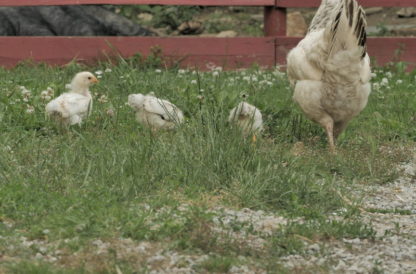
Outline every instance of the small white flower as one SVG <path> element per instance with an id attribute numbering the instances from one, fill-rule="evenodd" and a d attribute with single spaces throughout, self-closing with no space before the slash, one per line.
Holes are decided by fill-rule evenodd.
<path id="1" fill-rule="evenodd" d="M 219 76 L 219 72 L 215 70 L 216 71 L 213 71 L 212 75 L 215 77 Z"/>
<path id="2" fill-rule="evenodd" d="M 192 70 L 192 75 L 198 74 L 196 73 L 198 72 L 194 70 L 193 72 Z"/>
<path id="3" fill-rule="evenodd" d="M 386 75 L 388 78 L 392 78 L 392 76 L 393 76 L 391 72 L 390 71 L 386 73 Z"/>
<path id="4" fill-rule="evenodd" d="M 106 68 L 105 71 L 107 73 L 109 73 L 113 71 L 109 68 Z"/>
<path id="5" fill-rule="evenodd" d="M 180 74 L 185 74 L 186 72 L 187 71 L 183 69 L 179 69 L 178 72 Z"/>
<path id="6" fill-rule="evenodd" d="M 106 114 L 111 117 L 113 117 L 115 114 L 114 109 L 110 108 L 106 110 Z"/>
<path id="7" fill-rule="evenodd" d="M 69 89 L 71 89 L 71 85 L 72 84 L 68 83 L 65 85 L 65 89 L 71 90 Z"/>
<path id="8" fill-rule="evenodd" d="M 102 75 L 103 73 L 103 71 L 99 70 L 94 73 L 97 75 Z"/>
<path id="9" fill-rule="evenodd" d="M 381 81 L 380 85 L 382 86 L 386 86 L 390 83 L 389 82 L 388 78 L 384 77 Z"/>
<path id="10" fill-rule="evenodd" d="M 103 94 L 103 95 L 100 96 L 97 100 L 98 102 L 103 103 L 107 103 L 108 101 L 108 100 L 107 96 Z"/>
<path id="11" fill-rule="evenodd" d="M 51 87 L 47 87 L 47 89 L 42 91 L 40 94 L 41 99 L 45 101 L 47 101 L 51 100 L 52 96 L 54 95 L 54 91 Z"/>
<path id="12" fill-rule="evenodd" d="M 41 232 L 43 232 L 43 234 L 49 234 L 50 232 L 50 230 L 49 229 L 45 229 Z"/>
<path id="13" fill-rule="evenodd" d="M 380 89 L 380 83 L 376 83 L 378 82 L 374 83 L 373 84 L 373 88 L 376 90 Z"/>
<path id="14" fill-rule="evenodd" d="M 30 97 L 31 95 L 31 91 L 27 89 L 23 86 L 20 86 L 21 94 L 22 96 L 26 97 Z"/>
<path id="15" fill-rule="evenodd" d="M 258 81 L 258 78 L 256 76 L 252 76 L 251 79 L 251 81 L 256 82 Z"/>
<path id="16" fill-rule="evenodd" d="M 97 75 L 97 79 L 101 79 L 102 77 L 102 75 Z"/>
<path id="17" fill-rule="evenodd" d="M 160 69 L 156 69 L 155 72 L 157 73 L 161 73 L 163 71 Z"/>
<path id="18" fill-rule="evenodd" d="M 242 79 L 245 81 L 249 82 L 251 80 L 250 76 L 244 76 Z"/>
<path id="19" fill-rule="evenodd" d="M 197 80 L 193 79 L 195 80 L 191 80 L 191 84 L 197 84 Z"/>
<path id="20" fill-rule="evenodd" d="M 285 75 L 285 73 L 280 71 L 278 67 L 277 69 L 273 71 L 273 75 L 277 77 L 284 77 Z"/>
<path id="21" fill-rule="evenodd" d="M 31 114 L 35 111 L 35 108 L 33 106 L 29 105 L 27 105 L 26 113 Z"/>
<path id="22" fill-rule="evenodd" d="M 399 79 L 396 81 L 396 84 L 402 84 L 403 82 L 403 80 Z"/>

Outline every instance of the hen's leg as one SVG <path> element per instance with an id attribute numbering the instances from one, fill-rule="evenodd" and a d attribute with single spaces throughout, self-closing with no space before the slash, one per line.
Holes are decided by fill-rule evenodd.
<path id="1" fill-rule="evenodd" d="M 293 98 L 300 106 L 305 114 L 312 120 L 320 124 L 325 130 L 327 134 L 329 147 L 331 152 L 335 152 L 334 129 L 334 122 L 333 120 L 324 109 L 321 103 L 322 95 L 323 97 L 324 86 L 321 81 L 304 80 L 297 82 Z"/>
<path id="2" fill-rule="evenodd" d="M 329 148 L 332 153 L 336 152 L 335 151 L 334 126 L 334 122 L 332 118 L 328 115 L 325 116 L 325 117 L 320 120 L 319 121 L 318 123 L 324 128 L 327 134 Z"/>

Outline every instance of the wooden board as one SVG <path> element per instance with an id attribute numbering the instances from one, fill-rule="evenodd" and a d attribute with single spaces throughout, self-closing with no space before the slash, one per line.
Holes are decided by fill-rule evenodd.
<path id="1" fill-rule="evenodd" d="M 361 5 L 365 7 L 416 7 L 416 0 L 357 0 Z M 287 8 L 314 7 L 318 7 L 322 1 L 320 0 L 276 0 L 276 6 L 281 7 Z"/>
<path id="2" fill-rule="evenodd" d="M 373 66 L 380 66 L 385 65 L 389 62 L 395 62 L 404 61 L 410 64 L 410 68 L 414 68 L 416 64 L 416 38 L 392 37 L 372 37 L 368 39 L 368 51 L 370 56 L 373 61 Z M 276 54 L 277 64 L 286 65 L 286 56 L 290 49 L 296 46 L 301 39 L 297 37 L 278 37 L 276 41 Z"/>
<path id="3" fill-rule="evenodd" d="M 12 67 L 22 60 L 29 59 L 39 62 L 44 62 L 55 65 L 63 65 L 74 59 L 85 63 L 89 63 L 110 58 L 114 59 L 118 56 L 129 57 L 139 53 L 147 57 L 158 46 L 162 51 L 168 66 L 178 62 L 183 66 L 197 66 L 203 68 L 207 62 L 214 62 L 215 64 L 231 68 L 246 67 L 256 63 L 262 66 L 273 66 L 275 62 L 275 39 L 262 37 L 256 38 L 193 38 L 185 37 L 175 38 L 169 37 L 165 38 L 145 37 L 0 37 L 0 66 Z"/>
<path id="4" fill-rule="evenodd" d="M 102 4 L 125 5 L 133 5 L 131 4 L 140 5 L 187 5 L 210 6 L 272 6 L 275 4 L 275 0 L 0 0 L 0 6 L 34 6 L 57 5 L 71 5 L 94 4 Z"/>

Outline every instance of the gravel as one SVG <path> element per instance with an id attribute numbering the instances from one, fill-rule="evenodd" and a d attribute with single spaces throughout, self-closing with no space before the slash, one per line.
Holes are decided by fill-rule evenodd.
<path id="1" fill-rule="evenodd" d="M 396 181 L 386 185 L 354 185 L 354 195 L 362 198 L 362 206 L 361 221 L 371 226 L 376 232 L 375 240 L 361 239 L 344 239 L 337 241 L 322 243 L 323 248 L 317 249 L 315 244 L 305 243 L 309 252 L 305 255 L 293 255 L 282 258 L 283 265 L 291 269 L 307 269 L 312 267 L 320 269 L 325 269 L 331 273 L 416 273 L 416 185 L 415 180 L 416 176 L 416 158 L 398 168 L 402 176 Z"/>
<path id="2" fill-rule="evenodd" d="M 341 273 L 416 273 L 416 158 L 399 167 L 402 176 L 394 182 L 384 185 L 354 185 L 353 195 L 362 199 L 361 221 L 369 225 L 376 232 L 374 239 L 347 238 L 335 240 L 313 241 L 305 238 L 305 251 L 298 254 L 281 257 L 279 263 L 290 271 L 314 273 L 318 272 Z M 3 254 L 19 254 L 27 259 L 41 260 L 51 263 L 73 267 L 78 267 L 88 262 L 91 269 L 86 270 L 96 271 L 116 254 L 117 259 L 130 262 L 133 269 L 142 269 L 146 265 L 148 273 L 197 273 L 201 270 L 200 266 L 213 254 L 198 250 L 191 252 L 171 250 L 168 243 L 139 241 L 126 238 L 110 239 L 95 239 L 83 249 L 74 254 L 59 248 L 60 242 L 51 243 L 46 240 L 31 240 L 22 236 L 0 236 L 0 240 L 8 243 Z M 211 229 L 220 241 L 223 236 L 225 241 L 232 239 L 235 244 L 246 247 L 262 254 L 267 251 L 266 247 L 271 236 L 277 229 L 287 226 L 289 219 L 260 210 L 243 209 L 237 210 L 217 206 L 207 211 L 213 215 Z M 228 273 L 265 273 L 262 266 L 252 258 L 240 256 L 238 265 L 231 266 Z M 191 207 L 185 204 L 175 211 L 171 208 L 161 208 L 156 214 L 157 218 L 149 221 L 155 224 L 153 229 L 158 229 L 159 225 L 156 221 L 164 216 L 173 214 L 178 223 L 184 222 Z M 2 261 L 15 261 L 16 258 L 3 255 Z M 8 228 L 13 227 L 13 222 L 2 221 Z M 303 223 L 302 218 L 289 221 Z M 67 239 L 62 242 L 79 241 L 76 239 Z M 44 235 L 50 234 L 49 230 L 43 230 Z"/>

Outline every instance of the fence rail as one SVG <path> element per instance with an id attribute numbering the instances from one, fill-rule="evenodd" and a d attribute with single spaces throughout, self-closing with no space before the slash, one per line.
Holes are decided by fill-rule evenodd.
<path id="1" fill-rule="evenodd" d="M 128 57 L 138 53 L 144 56 L 149 55 L 154 47 L 158 47 L 162 50 L 167 65 L 178 64 L 185 66 L 197 66 L 203 69 L 207 63 L 214 63 L 228 68 L 247 67 L 254 63 L 264 66 L 285 65 L 287 52 L 297 44 L 300 38 L 286 37 L 286 18 L 287 8 L 302 7 L 318 7 L 321 1 L 317 0 L 172 0 L 0 0 L 0 6 L 30 6 L 63 5 L 103 4 L 126 5 L 132 4 L 141 5 L 182 5 L 215 6 L 259 6 L 264 7 L 264 37 L 213 38 L 199 37 L 61 37 L 0 37 L 0 65 L 11 67 L 23 60 L 30 59 L 51 64 L 61 65 L 75 59 L 87 63 L 117 56 Z M 392 61 L 404 61 L 416 65 L 416 38 L 391 37 L 368 38 L 368 50 L 379 66 Z M 366 7 L 378 6 L 383 7 L 416 7 L 416 0 L 359 0 L 360 4 Z"/>
<path id="2" fill-rule="evenodd" d="M 321 1 L 322 0 L 240 0 L 0 0 L 0 6 L 33 6 L 56 5 L 73 5 L 96 4 L 130 5 L 185 5 L 208 6 L 272 6 L 285 8 L 306 7 L 318 7 Z M 359 1 L 362 6 L 367 7 L 412 7 L 416 5 L 415 0 L 362 0 L 364 1 Z"/>

